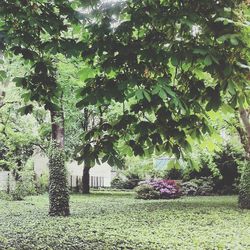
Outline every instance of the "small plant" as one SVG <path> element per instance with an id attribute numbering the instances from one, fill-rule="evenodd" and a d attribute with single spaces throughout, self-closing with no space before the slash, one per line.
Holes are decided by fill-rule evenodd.
<path id="1" fill-rule="evenodd" d="M 159 199 L 160 197 L 160 192 L 155 190 L 154 189 L 151 185 L 147 184 L 143 184 L 135 188 L 136 194 L 136 198 L 141 199 L 146 199 L 144 200 L 151 199 Z"/>

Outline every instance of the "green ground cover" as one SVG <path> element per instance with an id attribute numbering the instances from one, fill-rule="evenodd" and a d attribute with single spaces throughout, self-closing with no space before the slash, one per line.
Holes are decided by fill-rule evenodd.
<path id="1" fill-rule="evenodd" d="M 237 196 L 217 197 L 187 197 L 176 200 L 164 200 L 146 201 L 134 199 L 133 193 L 106 192 L 97 192 L 88 196 L 72 195 L 71 200 L 71 216 L 67 218 L 52 218 L 47 216 L 48 206 L 48 196 L 27 197 L 24 201 L 13 202 L 0 200 L 0 249 L 44 249 L 85 249 L 183 249 L 250 249 L 250 211 L 237 209 Z"/>

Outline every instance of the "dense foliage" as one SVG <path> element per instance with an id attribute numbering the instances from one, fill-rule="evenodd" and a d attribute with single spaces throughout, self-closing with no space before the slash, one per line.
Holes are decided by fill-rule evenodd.
<path id="1" fill-rule="evenodd" d="M 16 1 L 0 0 L 0 47 L 5 49 L 6 57 L 20 56 L 19 60 L 26 65 L 25 74 L 15 77 L 16 84 L 26 90 L 22 97 L 26 104 L 21 110 L 24 115 L 34 111 L 34 100 L 50 112 L 51 139 L 55 152 L 50 155 L 50 215 L 69 215 L 69 198 L 66 184 L 67 180 L 65 165 L 65 128 L 68 128 L 66 152 L 71 158 L 76 148 L 79 162 L 85 161 L 87 170 L 99 161 L 107 162 L 111 165 L 122 165 L 121 154 L 127 155 L 132 154 L 140 156 L 160 152 L 175 154 L 176 158 L 186 157 L 185 153 L 191 150 L 191 139 L 199 139 L 205 134 L 211 132 L 207 112 L 212 110 L 216 111 L 222 106 L 232 109 L 242 109 L 249 101 L 248 77 L 249 41 L 248 16 L 243 14 L 244 0 L 234 0 L 187 1 L 129 0 L 124 3 L 111 4 L 97 12 L 93 11 L 94 7 L 102 7 L 103 1 L 91 1 L 91 9 L 87 8 L 89 4 L 82 1 L 50 1 L 46 0 L 32 1 Z M 69 57 L 86 66 L 81 74 L 82 85 L 77 97 L 79 101 L 77 107 L 84 110 L 84 122 L 78 113 L 74 118 L 75 125 L 71 126 L 65 122 L 65 94 L 68 98 L 69 109 L 75 105 L 74 99 L 78 86 L 72 83 L 72 77 L 67 77 L 68 85 L 60 84 L 66 80 L 61 74 L 59 60 Z M 217 179 L 216 188 L 221 189 L 225 186 L 230 188 L 239 176 L 237 164 L 223 165 L 227 154 L 221 154 L 222 161 L 215 159 L 212 163 L 219 166 L 210 168 L 206 159 L 201 158 L 202 166 L 198 172 L 198 178 L 217 174 L 221 179 Z M 15 157 L 21 155 L 21 160 L 33 152 L 29 143 L 19 151 L 19 147 L 14 148 L 13 158 L 21 165 L 20 160 Z M 0 154 L 3 159 L 2 168 L 8 169 L 9 148 L 6 142 L 1 146 Z M 5 69 L 0 71 L 1 80 L 7 76 Z M 93 108 L 98 111 L 98 118 L 90 112 Z M 132 176 L 130 186 L 134 186 L 137 180 Z M 89 126 L 89 117 L 94 118 L 93 126 Z M 82 124 L 84 133 L 80 136 L 79 129 Z M 78 139 L 71 138 L 72 130 Z M 108 113 L 116 106 L 116 112 Z M 82 51 L 82 62 L 78 59 Z M 85 17 L 89 15 L 92 21 Z M 165 188 L 159 188 L 159 192 Z M 86 170 L 88 180 L 89 174 Z M 84 7 L 75 11 L 79 7 Z"/>
<path id="2" fill-rule="evenodd" d="M 67 176 L 67 174 L 66 169 L 62 167 L 62 161 L 63 163 L 65 159 L 65 155 L 64 152 L 59 150 L 55 147 L 51 149 L 51 151 L 52 157 L 50 157 L 49 164 L 49 189 L 50 203 L 50 207 L 49 211 L 51 216 L 59 215 L 64 216 L 68 216 L 70 212 L 69 211 L 69 204 L 68 206 L 69 194 Z"/>
<path id="3" fill-rule="evenodd" d="M 208 178 L 204 177 L 203 178 L 197 179 L 193 179 L 187 182 L 185 182 L 181 183 L 181 190 L 183 195 L 201 195 L 206 196 L 211 195 L 216 193 L 215 189 L 214 188 L 214 183 L 212 177 Z"/>
<path id="4" fill-rule="evenodd" d="M 136 198 L 147 199 L 155 199 L 159 198 L 164 199 L 171 199 L 178 198 L 181 196 L 181 192 L 180 188 L 176 182 L 177 181 L 171 180 L 154 180 L 150 181 L 146 181 L 141 183 L 135 190 L 137 194 Z"/>
<path id="5" fill-rule="evenodd" d="M 242 176 L 242 179 L 240 184 L 239 197 L 239 206 L 242 208 L 246 208 L 250 209 L 250 171 L 249 162 Z"/>
<path id="6" fill-rule="evenodd" d="M 237 197 L 187 197 L 176 200 L 139 200 L 133 198 L 133 194 L 119 193 L 105 193 L 101 192 L 86 196 L 72 195 L 71 202 L 72 217 L 66 218 L 51 218 L 47 216 L 48 196 L 28 197 L 23 201 L 15 203 L 0 200 L 0 248 L 4 250 L 11 249 L 60 249 L 65 250 L 84 249 L 88 250 L 95 249 L 99 250 L 104 249 L 118 250 L 123 249 L 143 250 L 162 249 L 175 249 L 180 250 L 185 249 L 249 249 L 250 245 L 249 233 L 250 213 L 247 209 L 242 213 L 237 207 Z"/>
<path id="7" fill-rule="evenodd" d="M 93 162 L 102 156 L 104 161 L 108 160 L 111 165 L 117 163 L 116 158 L 119 139 L 125 140 L 127 145 L 125 153 L 131 152 L 137 155 L 151 154 L 154 150 L 172 153 L 179 157 L 183 150 L 190 150 L 189 137 L 200 138 L 202 134 L 209 131 L 205 111 L 217 110 L 224 102 L 234 108 L 243 103 L 247 99 L 245 73 L 247 68 L 246 59 L 248 44 L 242 34 L 246 29 L 245 21 L 240 8 L 241 1 L 228 0 L 224 1 L 158 1 L 128 1 L 119 17 L 119 21 L 112 26 L 113 15 L 108 12 L 103 14 L 100 21 L 89 25 L 90 38 L 82 55 L 88 58 L 89 63 L 98 70 L 94 77 L 88 79 L 81 92 L 82 101 L 77 104 L 81 107 L 91 104 L 100 107 L 123 105 L 120 114 L 105 121 L 85 136 L 84 147 L 78 153 L 83 159 L 87 157 Z"/>

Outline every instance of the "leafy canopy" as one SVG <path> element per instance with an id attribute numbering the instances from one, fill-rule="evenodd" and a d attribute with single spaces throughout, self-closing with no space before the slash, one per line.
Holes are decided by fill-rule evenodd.
<path id="1" fill-rule="evenodd" d="M 79 153 L 80 158 L 89 159 L 93 162 L 101 156 L 111 164 L 117 163 L 118 147 L 121 139 L 127 143 L 122 147 L 123 153 L 131 151 L 136 155 L 142 155 L 156 151 L 174 153 L 178 158 L 183 153 L 182 149 L 189 150 L 190 146 L 187 137 L 199 138 L 205 133 L 209 132 L 206 111 L 217 110 L 224 103 L 233 107 L 242 106 L 248 98 L 246 75 L 248 71 L 247 58 L 249 51 L 249 28 L 242 10 L 244 3 L 240 0 L 179 1 L 173 0 L 160 1 L 156 0 L 146 0 L 140 1 L 132 0 L 127 1 L 122 11 L 116 16 L 109 11 L 103 12 L 102 17 L 88 26 L 90 34 L 87 49 L 83 51 L 83 57 L 88 61 L 90 65 L 98 70 L 94 77 L 88 79 L 81 91 L 82 100 L 77 106 L 95 105 L 99 107 L 122 107 L 117 116 L 111 119 L 107 116 L 103 124 L 89 132 L 85 137 L 85 143 Z"/>

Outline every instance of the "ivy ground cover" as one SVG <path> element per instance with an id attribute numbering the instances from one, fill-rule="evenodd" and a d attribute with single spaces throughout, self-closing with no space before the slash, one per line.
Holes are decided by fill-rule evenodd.
<path id="1" fill-rule="evenodd" d="M 250 211 L 237 209 L 237 196 L 217 197 L 184 197 L 174 200 L 140 200 L 134 199 L 134 193 L 102 192 L 97 192 L 88 196 L 72 195 L 71 199 L 72 215 L 67 218 L 55 218 L 47 216 L 48 206 L 48 196 L 27 197 L 24 201 L 13 202 L 0 200 L 0 250 L 25 249 L 60 249 L 64 250 L 83 249 L 178 249 L 250 249 Z"/>

